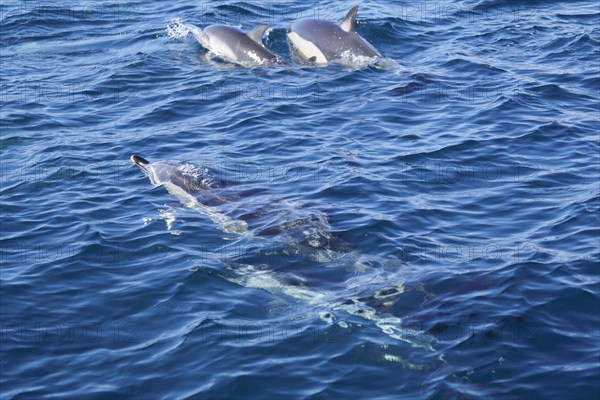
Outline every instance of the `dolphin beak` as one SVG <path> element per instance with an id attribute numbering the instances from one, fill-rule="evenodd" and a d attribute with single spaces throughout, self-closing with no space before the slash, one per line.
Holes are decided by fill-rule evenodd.
<path id="1" fill-rule="evenodd" d="M 137 155 L 132 155 L 130 158 L 131 161 L 140 168 L 140 170 L 146 174 L 148 173 L 147 165 L 149 164 L 149 161 Z"/>

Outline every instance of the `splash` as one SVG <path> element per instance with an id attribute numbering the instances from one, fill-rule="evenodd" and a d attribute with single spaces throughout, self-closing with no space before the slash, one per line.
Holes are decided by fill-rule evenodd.
<path id="1" fill-rule="evenodd" d="M 189 26 L 184 23 L 181 18 L 173 18 L 166 27 L 165 30 L 168 38 L 172 40 L 180 40 L 186 37 L 190 32 Z"/>
<path id="2" fill-rule="evenodd" d="M 168 231 L 173 235 L 180 235 L 181 231 L 173 229 L 174 225 L 177 220 L 177 218 L 175 214 L 171 208 L 167 208 L 169 209 L 159 209 L 160 217 L 165 221 L 167 228 Z"/>
<path id="3" fill-rule="evenodd" d="M 363 56 L 354 54 L 350 49 L 341 54 L 340 58 L 332 62 L 345 66 L 351 70 L 359 70 L 367 67 L 371 67 L 382 70 L 390 70 L 398 74 L 408 71 L 398 61 L 385 57 L 380 56 L 372 57 Z"/>
<path id="4" fill-rule="evenodd" d="M 343 65 L 347 66 L 353 69 L 361 69 L 366 67 L 372 65 L 376 64 L 380 57 L 372 57 L 362 56 L 354 54 L 351 50 L 347 50 L 342 53 L 338 61 L 337 59 L 336 61 Z"/>

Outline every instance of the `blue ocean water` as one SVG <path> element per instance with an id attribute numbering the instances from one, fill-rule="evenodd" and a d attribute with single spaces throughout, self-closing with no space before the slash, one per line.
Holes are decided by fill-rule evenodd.
<path id="1" fill-rule="evenodd" d="M 549 1 L 487 0 L 435 2 L 360 2 L 357 31 L 385 57 L 379 65 L 306 65 L 293 58 L 286 40 L 286 28 L 300 17 L 340 20 L 355 2 L 122 1 L 67 2 L 9 1 L 0 3 L 1 198 L 0 397 L 4 399 L 79 398 L 108 399 L 352 398 L 429 399 L 600 399 L 599 247 L 600 7 L 597 1 Z M 245 68 L 211 58 L 186 29 L 186 23 L 203 27 L 217 22 L 249 29 L 263 22 L 271 25 L 263 42 L 286 62 L 267 68 Z M 162 187 L 155 187 L 128 159 L 134 153 L 152 160 L 181 160 L 207 170 L 228 188 L 223 204 L 214 207 L 183 202 Z M 295 233 L 327 237 L 328 246 L 304 245 Z M 226 228 L 243 217 L 256 223 L 244 231 Z"/>

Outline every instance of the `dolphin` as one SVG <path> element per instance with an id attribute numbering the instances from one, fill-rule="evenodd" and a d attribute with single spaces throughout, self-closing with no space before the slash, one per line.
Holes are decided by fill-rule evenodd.
<path id="1" fill-rule="evenodd" d="M 164 186 L 170 194 L 175 196 L 185 205 L 201 209 L 211 216 L 220 215 L 221 228 L 228 231 L 223 225 L 223 221 L 230 225 L 233 221 L 215 207 L 226 208 L 225 203 L 236 204 L 234 213 L 238 228 L 243 227 L 244 234 L 249 226 L 260 237 L 282 237 L 306 249 L 309 248 L 327 251 L 328 256 L 341 254 L 351 251 L 351 246 L 340 238 L 330 232 L 329 222 L 325 214 L 306 211 L 301 207 L 295 207 L 284 201 L 270 201 L 266 204 L 252 204 L 245 198 L 253 196 L 257 197 L 262 193 L 258 190 L 248 191 L 230 189 L 231 182 L 216 179 L 208 169 L 202 169 L 187 163 L 171 160 L 151 162 L 138 155 L 132 155 L 130 159 L 150 180 L 154 187 Z M 271 219 L 276 215 L 280 215 L 284 221 Z M 326 254 L 316 254 L 316 258 L 323 258 Z"/>
<path id="2" fill-rule="evenodd" d="M 211 25 L 201 29 L 193 25 L 187 25 L 190 30 L 201 45 L 217 56 L 231 62 L 245 66 L 262 66 L 272 64 L 276 64 L 280 62 L 278 57 L 265 48 L 262 42 L 262 37 L 269 25 L 262 24 L 247 33 L 237 28 L 226 25 Z"/>
<path id="3" fill-rule="evenodd" d="M 216 180 L 208 169 L 198 168 L 191 164 L 171 160 L 150 162 L 139 155 L 131 155 L 130 160 L 148 177 L 154 186 L 162 186 L 189 206 L 204 212 L 226 232 L 241 234 L 249 251 L 240 255 L 237 247 L 234 262 L 225 263 L 234 274 L 218 274 L 228 281 L 247 287 L 259 288 L 275 294 L 284 294 L 289 297 L 306 301 L 318 310 L 321 320 L 329 324 L 335 323 L 334 311 L 340 310 L 355 317 L 373 322 L 380 330 L 392 338 L 432 350 L 431 344 L 434 338 L 426 333 L 406 331 L 400 318 L 390 316 L 390 311 L 405 291 L 413 290 L 427 293 L 418 288 L 414 289 L 405 286 L 403 278 L 396 272 L 374 267 L 377 261 L 366 259 L 333 232 L 325 216 L 285 201 L 273 202 L 271 197 L 267 196 L 267 204 L 257 208 L 255 204 L 242 193 L 237 198 L 226 191 L 231 182 Z M 335 269 L 325 268 L 318 270 L 303 266 L 304 256 L 330 267 L 356 267 L 348 280 L 323 282 Z M 274 243 L 278 241 L 289 242 L 285 247 L 264 247 L 264 243 Z M 205 206 L 206 193 L 213 193 L 211 198 L 217 206 Z M 312 282 L 330 283 L 324 290 L 317 290 Z M 236 220 L 225 214 L 231 214 L 246 221 Z M 251 229 L 254 234 L 248 234 L 248 224 L 254 225 Z M 290 264 L 294 267 L 291 271 L 284 268 Z M 242 214 L 234 212 L 239 208 L 243 208 Z M 340 320 L 339 325 L 343 327 L 348 325 Z M 274 238 L 269 242 L 265 242 L 263 238 Z M 257 253 L 253 252 L 254 248 L 263 249 Z M 226 204 L 233 204 L 233 208 L 227 208 Z M 265 256 L 270 263 L 264 264 Z M 197 198 L 202 201 L 189 200 Z"/>
<path id="4" fill-rule="evenodd" d="M 207 168 L 201 169 L 191 164 L 173 160 L 166 160 L 151 162 L 138 155 L 131 155 L 130 160 L 148 177 L 154 187 L 163 186 L 172 195 L 179 199 L 183 205 L 199 210 L 211 218 L 226 233 L 248 234 L 247 223 L 241 220 L 233 220 L 219 211 L 218 206 L 226 202 L 227 198 L 219 194 L 217 189 L 221 186 L 219 182 Z"/>
<path id="5" fill-rule="evenodd" d="M 382 57 L 378 51 L 356 32 L 356 17 L 358 10 L 358 6 L 354 6 L 339 25 L 332 22 L 313 19 L 302 19 L 293 23 L 288 29 L 287 36 L 295 53 L 309 61 L 318 64 L 326 64 L 335 60 L 340 60 L 346 57 L 363 57 L 370 58 Z"/>
<path id="6" fill-rule="evenodd" d="M 188 194 L 192 194 L 201 190 L 212 188 L 217 186 L 214 178 L 206 171 L 201 171 L 192 165 L 170 160 L 156 162 L 152 163 L 140 156 L 136 155 L 132 155 L 130 159 L 134 164 L 138 166 L 143 173 L 147 175 L 154 186 L 165 186 L 167 189 L 175 187 Z"/>

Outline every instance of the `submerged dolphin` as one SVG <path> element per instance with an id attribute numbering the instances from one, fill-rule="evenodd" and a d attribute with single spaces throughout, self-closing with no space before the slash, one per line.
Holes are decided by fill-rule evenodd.
<path id="1" fill-rule="evenodd" d="M 279 63 L 279 58 L 268 50 L 262 43 L 262 37 L 269 25 L 260 25 L 246 33 L 237 28 L 225 25 L 211 25 L 203 29 L 190 25 L 188 26 L 201 45 L 217 56 L 231 62 L 246 66 L 258 66 Z"/>
<path id="2" fill-rule="evenodd" d="M 151 163 L 147 160 L 137 155 L 132 155 L 130 159 L 133 163 L 139 167 L 141 171 L 149 177 L 151 182 L 155 186 L 165 185 L 168 189 L 178 188 L 180 192 L 191 194 L 198 191 L 215 187 L 216 185 L 214 178 L 205 171 L 200 171 L 192 165 L 170 160 Z"/>
<path id="3" fill-rule="evenodd" d="M 282 293 L 292 298 L 305 300 L 319 311 L 320 319 L 329 324 L 335 323 L 334 311 L 341 310 L 352 316 L 371 321 L 383 332 L 393 338 L 432 350 L 431 343 L 434 338 L 422 332 L 403 329 L 401 318 L 390 316 L 389 311 L 407 290 L 424 291 L 405 287 L 403 278 L 393 271 L 390 275 L 383 270 L 371 266 L 371 260 L 366 260 L 342 239 L 332 232 L 327 220 L 322 215 L 284 201 L 274 202 L 267 196 L 268 203 L 259 208 L 249 199 L 241 196 L 235 197 L 226 191 L 227 183 L 222 185 L 205 169 L 199 169 L 190 164 L 174 161 L 161 161 L 151 162 L 137 155 L 132 155 L 131 160 L 150 180 L 153 185 L 162 186 L 190 206 L 204 212 L 226 232 L 248 234 L 246 220 L 257 237 L 251 234 L 243 238 L 249 246 L 249 253 L 237 254 L 233 261 L 226 264 L 235 275 L 221 275 L 224 279 L 246 287 L 260 288 L 275 294 Z M 304 266 L 303 256 L 308 256 L 312 261 L 322 263 L 329 267 L 360 267 L 347 280 L 323 281 L 335 268 L 323 268 L 319 270 Z M 274 238 L 274 241 L 289 241 L 288 246 L 280 247 L 267 247 L 268 253 L 263 253 L 270 264 L 263 264 L 264 259 L 251 250 L 265 245 L 265 237 Z M 324 290 L 317 290 L 311 282 L 329 283 Z M 218 208 L 204 205 L 208 197 Z M 284 269 L 289 263 L 294 267 L 291 271 Z M 240 207 L 244 209 L 241 214 L 235 211 Z M 251 192 L 260 198 L 260 192 Z M 234 204 L 228 209 L 226 204 Z M 226 216 L 223 209 L 229 210 Z M 347 323 L 340 321 L 341 326 Z M 190 200 L 198 198 L 202 201 Z M 305 254 L 306 249 L 312 250 Z"/>
<path id="4" fill-rule="evenodd" d="M 318 64 L 325 64 L 334 60 L 338 60 L 348 57 L 363 57 L 370 58 L 381 57 L 380 53 L 356 32 L 356 17 L 359 6 L 355 6 L 348 13 L 341 24 L 313 19 L 303 19 L 295 22 L 289 27 L 287 35 L 290 42 L 297 54 L 311 62 Z"/>
<path id="5" fill-rule="evenodd" d="M 199 169 L 191 164 L 170 160 L 151 162 L 138 155 L 132 155 L 130 159 L 148 177 L 154 186 L 164 186 L 168 192 L 180 199 L 184 204 L 202 209 L 212 217 L 220 216 L 217 221 L 226 232 L 246 233 L 249 224 L 255 234 L 262 237 L 284 237 L 305 249 L 334 250 L 337 255 L 350 251 L 350 245 L 330 232 L 327 217 L 321 213 L 310 212 L 281 201 L 272 201 L 267 204 L 254 204 L 248 210 L 248 200 L 242 198 L 244 193 L 227 187 L 226 182 L 218 182 L 207 169 Z M 224 206 L 225 203 L 236 203 L 243 203 L 230 213 L 235 217 L 234 221 L 214 207 Z M 268 216 L 272 217 L 281 215 L 282 220 L 276 219 L 265 224 L 263 217 Z M 259 192 L 255 191 L 245 194 L 256 196 Z M 323 254 L 318 254 L 317 258 L 327 257 Z M 331 251 L 326 255 L 331 257 Z M 231 230 L 233 226 L 236 230 Z"/>

